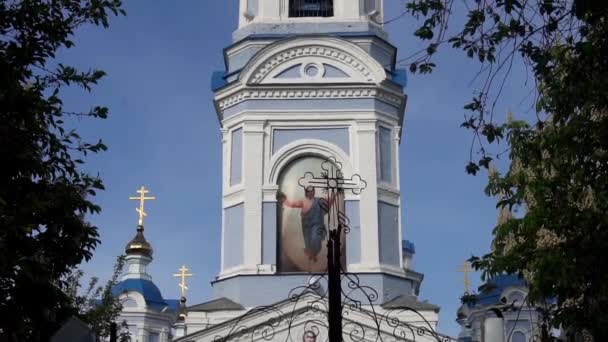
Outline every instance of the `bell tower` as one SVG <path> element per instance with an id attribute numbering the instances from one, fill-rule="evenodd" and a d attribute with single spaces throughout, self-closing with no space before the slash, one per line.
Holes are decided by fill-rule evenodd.
<path id="1" fill-rule="evenodd" d="M 213 284 L 215 297 L 224 297 L 248 307 L 270 304 L 285 299 L 290 289 L 305 284 L 311 276 L 325 271 L 325 235 L 324 212 L 315 205 L 323 194 L 311 192 L 298 186 L 298 178 L 309 172 L 319 173 L 322 162 L 332 156 L 347 177 L 357 174 L 368 183 L 362 194 L 347 194 L 341 204 L 350 220 L 351 231 L 344 236 L 343 265 L 347 272 L 356 273 L 365 284 L 376 289 L 385 303 L 399 296 L 416 296 L 423 276 L 404 265 L 400 203 L 399 148 L 407 97 L 405 72 L 395 68 L 396 48 L 389 43 L 383 28 L 383 0 L 240 0 L 239 27 L 233 34 L 233 44 L 224 49 L 226 69 L 215 73 L 212 82 L 215 106 L 223 138 L 223 197 L 221 269 Z"/>
<path id="2" fill-rule="evenodd" d="M 254 33 L 275 34 L 331 34 L 340 33 L 344 34 L 362 32 L 373 32 L 383 37 L 387 35 L 382 31 L 383 13 L 383 0 L 240 0 L 239 24 L 238 30 L 234 32 L 233 39 L 238 41 Z"/>

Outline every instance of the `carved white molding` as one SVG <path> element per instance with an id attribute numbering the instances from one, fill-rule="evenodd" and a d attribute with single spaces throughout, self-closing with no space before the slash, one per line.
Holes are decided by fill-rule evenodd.
<path id="1" fill-rule="evenodd" d="M 255 57 L 251 59 L 238 78 L 242 84 L 260 84 L 275 70 L 286 65 L 292 65 L 291 61 L 308 57 L 318 59 L 322 59 L 346 66 L 350 69 L 357 71 L 367 82 L 378 84 L 387 78 L 386 72 L 380 63 L 370 56 L 365 50 L 353 43 L 342 39 L 330 37 L 298 37 L 278 42 L 270 45 L 258 52 Z"/>
<path id="2" fill-rule="evenodd" d="M 318 45 L 311 45 L 290 49 L 279 53 L 274 56 L 265 63 L 257 68 L 253 74 L 252 78 L 248 80 L 248 84 L 259 84 L 278 81 L 268 75 L 275 75 L 292 66 L 299 63 L 301 59 L 313 57 L 318 62 L 325 62 L 331 65 L 335 63 L 338 69 L 345 69 L 341 65 L 345 66 L 359 74 L 358 81 L 373 83 L 377 82 L 369 67 L 362 61 L 358 58 L 337 48 Z"/>
<path id="3" fill-rule="evenodd" d="M 378 99 L 396 106 L 401 106 L 403 102 L 403 97 L 395 95 L 386 91 L 373 87 L 368 87 L 320 89 L 317 87 L 302 88 L 288 90 L 272 89 L 261 89 L 257 90 L 251 89 L 243 89 L 223 99 L 219 100 L 218 105 L 220 110 L 224 110 L 247 100 L 264 99 L 343 99 L 367 99 L 371 98 Z"/>
<path id="4" fill-rule="evenodd" d="M 269 166 L 267 172 L 266 185 L 277 185 L 279 176 L 282 170 L 293 161 L 304 156 L 314 156 L 324 158 L 331 156 L 335 157 L 338 162 L 342 164 L 342 171 L 347 175 L 352 175 L 354 172 L 348 155 L 339 147 L 329 142 L 313 139 L 301 139 L 290 143 L 284 146 L 277 151 L 268 163 Z"/>

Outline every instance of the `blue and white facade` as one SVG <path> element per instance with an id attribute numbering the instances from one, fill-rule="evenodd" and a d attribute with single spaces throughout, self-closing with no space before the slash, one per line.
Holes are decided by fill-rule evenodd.
<path id="1" fill-rule="evenodd" d="M 543 322 L 541 314 L 537 306 L 530 305 L 527 300 L 528 294 L 528 287 L 524 280 L 515 275 L 500 275 L 491 279 L 479 288 L 479 294 L 475 295 L 476 301 L 464 304 L 459 309 L 457 315 L 457 322 L 463 327 L 458 340 L 462 342 L 502 341 L 509 342 L 523 342 L 532 341 L 535 337 L 540 335 L 540 327 Z"/>
<path id="2" fill-rule="evenodd" d="M 346 235 L 346 270 L 357 274 L 362 284 L 373 287 L 381 297 L 375 302 L 381 312 L 385 303 L 415 303 L 423 276 L 410 268 L 414 245 L 403 243 L 402 229 L 399 150 L 407 98 L 405 72 L 395 67 L 397 49 L 388 42 L 383 26 L 383 0 L 240 0 L 239 26 L 233 35 L 233 43 L 224 50 L 226 70 L 215 73 L 212 83 L 216 113 L 222 133 L 223 151 L 222 238 L 220 271 L 212 283 L 215 301 L 227 301 L 232 304 L 226 307 L 203 304 L 189 308 L 186 322 L 188 335 L 179 341 L 210 341 L 221 332 L 223 322 L 241 315 L 253 307 L 284 303 L 291 289 L 307 284 L 313 273 L 283 271 L 279 265 L 278 199 L 281 176 L 293 163 L 304 158 L 336 158 L 346 176 L 357 174 L 368 183 L 361 195 L 346 193 L 345 210 L 350 220 L 350 233 Z M 323 16 L 293 16 L 295 4 L 312 8 L 332 8 Z M 421 301 L 419 311 L 433 326 L 437 323 L 439 307 Z M 421 325 L 421 319 L 404 313 L 403 321 Z"/>
<path id="3" fill-rule="evenodd" d="M 233 43 L 224 50 L 225 70 L 214 74 L 212 86 L 223 146 L 221 266 L 212 284 L 214 296 L 209 301 L 187 307 L 164 299 L 145 270 L 152 257 L 152 249 L 143 237 L 143 228 L 127 247 L 127 270 L 116 290 L 124 305 L 120 320 L 126 320 L 137 341 L 213 341 L 230 334 L 235 321 L 246 327 L 260 326 L 273 317 L 262 315 L 244 315 L 254 308 L 264 306 L 287 312 L 306 312 L 291 327 L 276 326 L 272 340 L 301 339 L 305 333 L 305 320 L 322 314 L 311 309 L 306 302 L 299 302 L 292 308 L 287 296 L 292 289 L 310 284 L 322 271 L 303 271 L 302 265 L 285 266 L 280 253 L 294 249 L 283 245 L 282 217 L 285 213 L 282 184 L 290 167 L 303 160 L 335 158 L 346 178 L 357 173 L 368 185 L 360 194 L 347 193 L 341 204 L 350 221 L 350 232 L 344 236 L 344 269 L 358 277 L 360 284 L 374 289 L 378 293 L 372 307 L 378 315 L 394 311 L 401 322 L 414 326 L 437 327 L 439 307 L 417 299 L 423 275 L 413 270 L 414 245 L 402 237 L 402 230 L 399 150 L 407 98 L 405 72 L 395 67 L 397 49 L 388 42 L 383 26 L 383 0 L 240 0 L 239 25 L 233 36 Z M 343 318 L 362 326 L 375 326 L 368 315 L 356 310 Z M 376 336 L 415 333 L 415 329 L 398 332 L 387 320 L 380 329 L 369 329 Z M 437 341 L 428 335 L 411 337 L 418 341 Z M 318 263 L 317 257 L 304 247 L 311 263 Z M 318 294 L 306 293 L 312 302 L 319 299 Z M 362 310 L 373 309 L 364 300 Z M 323 251 L 317 251 L 320 260 L 326 257 Z M 415 308 L 419 314 L 400 309 Z M 318 341 L 325 340 L 321 331 Z"/>
<path id="4" fill-rule="evenodd" d="M 222 266 L 214 285 L 217 296 L 226 296 L 248 305 L 263 304 L 240 294 L 242 289 L 258 284 L 261 293 L 268 291 L 278 297 L 259 298 L 264 302 L 281 299 L 273 287 L 300 284 L 305 275 L 281 275 L 276 268 L 277 229 L 276 225 L 278 180 L 283 169 L 293 161 L 304 156 L 335 157 L 343 166 L 345 175 L 359 174 L 368 184 L 368 189 L 359 195 L 346 195 L 346 210 L 354 228 L 348 238 L 347 271 L 370 274 L 370 281 L 382 287 L 397 282 L 399 291 L 410 292 L 413 286 L 402 268 L 399 172 L 398 151 L 406 99 L 402 74 L 394 70 L 395 48 L 385 41 L 382 27 L 354 3 L 335 0 L 335 16 L 328 18 L 291 18 L 286 16 L 288 1 L 260 1 L 241 1 L 241 8 L 245 13 L 234 36 L 239 40 L 225 50 L 226 63 L 225 84 L 216 86 L 214 98 L 223 135 L 224 150 Z M 376 10 L 382 12 L 379 0 Z"/>
<path id="5" fill-rule="evenodd" d="M 129 334 L 132 342 L 167 342 L 172 340 L 176 333 L 174 325 L 177 320 L 177 300 L 168 300 L 164 299 L 158 287 L 153 283 L 152 278 L 147 271 L 147 267 L 153 259 L 153 249 L 143 235 L 144 226 L 138 226 L 136 235 L 125 247 L 125 270 L 119 282 L 112 290 L 113 295 L 118 297 L 123 308 L 116 322 L 120 327 L 124 322 Z"/>

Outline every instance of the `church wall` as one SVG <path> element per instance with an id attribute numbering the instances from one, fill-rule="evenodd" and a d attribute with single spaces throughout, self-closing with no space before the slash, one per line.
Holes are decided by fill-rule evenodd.
<path id="1" fill-rule="evenodd" d="M 390 129 L 380 125 L 379 130 L 379 154 L 379 170 L 378 177 L 380 181 L 392 184 L 393 180 L 392 174 L 393 172 L 392 133 Z"/>
<path id="2" fill-rule="evenodd" d="M 263 215 L 262 222 L 263 226 L 262 230 L 263 232 L 262 259 L 262 263 L 268 265 L 276 265 L 277 245 L 277 204 L 274 202 L 265 202 L 263 205 Z"/>
<path id="3" fill-rule="evenodd" d="M 338 111 L 346 113 L 349 118 L 352 118 L 352 111 L 360 111 L 368 113 L 371 109 L 379 114 L 383 114 L 395 119 L 399 119 L 399 109 L 395 106 L 376 99 L 354 99 L 342 98 L 312 99 L 296 98 L 291 100 L 284 99 L 268 100 L 254 100 L 244 101 L 229 108 L 224 111 L 224 119 L 228 119 L 239 114 L 244 113 L 259 112 L 264 115 L 271 115 L 275 112 L 284 111 L 289 111 L 295 114 L 299 111 L 317 111 L 321 113 L 331 111 Z"/>
<path id="4" fill-rule="evenodd" d="M 284 274 L 264 275 L 242 275 L 224 279 L 212 283 L 215 298 L 226 297 L 248 308 L 275 303 L 286 299 L 292 289 L 299 288 L 308 284 L 311 274 Z M 411 280 L 384 273 L 357 273 L 361 285 L 370 286 L 378 292 L 379 298 L 375 305 L 379 305 L 400 295 L 412 295 L 414 292 Z M 353 293 L 353 298 L 365 302 L 365 298 L 359 293 Z M 343 288 L 348 288 L 348 280 L 344 279 Z M 323 290 L 327 289 L 326 284 L 322 284 Z"/>
<path id="5" fill-rule="evenodd" d="M 116 321 L 119 324 L 124 321 L 128 321 L 128 329 L 133 341 L 152 342 L 156 337 L 158 342 L 167 342 L 170 335 L 171 328 L 174 321 L 173 318 L 174 313 L 170 311 L 162 313 L 145 310 L 123 310 Z"/>
<path id="6" fill-rule="evenodd" d="M 230 185 L 232 186 L 241 183 L 242 173 L 242 129 L 240 128 L 232 131 L 231 135 L 230 170 Z"/>
<path id="7" fill-rule="evenodd" d="M 348 155 L 350 150 L 349 132 L 348 128 L 317 128 L 307 127 L 309 128 L 295 129 L 291 129 L 277 128 L 273 129 L 273 135 L 272 140 L 273 144 L 272 149 L 273 154 L 277 152 L 282 147 L 297 140 L 304 139 L 313 139 L 330 142 L 338 146 Z"/>
<path id="8" fill-rule="evenodd" d="M 397 151 L 398 130 L 384 128 L 395 126 L 395 118 L 385 117 L 382 121 L 357 119 L 343 120 L 334 110 L 326 114 L 310 114 L 317 120 L 292 122 L 289 116 L 302 114 L 279 113 L 274 121 L 269 115 L 247 113 L 235 120 L 231 119 L 225 120 L 226 126 L 243 127 L 238 132 L 251 130 L 250 126 L 253 121 L 256 127 L 250 137 L 256 139 L 256 143 L 247 142 L 247 133 L 243 133 L 243 142 L 232 138 L 231 144 L 246 146 L 252 152 L 241 152 L 243 160 L 248 158 L 254 162 L 241 161 L 247 167 L 241 184 L 226 188 L 224 194 L 224 206 L 226 210 L 225 245 L 224 260 L 220 277 L 227 277 L 236 273 L 260 273 L 272 274 L 276 272 L 277 257 L 276 186 L 273 179 L 291 159 L 287 159 L 282 166 L 276 166 L 277 160 L 299 150 L 300 155 L 310 155 L 307 151 L 319 155 L 334 155 L 347 167 L 344 171 L 347 176 L 357 173 L 368 181 L 368 190 L 377 188 L 377 191 L 365 191 L 360 195 L 354 196 L 349 193 L 347 208 L 353 229 L 347 236 L 346 256 L 349 269 L 355 272 L 368 271 L 398 272 L 401 260 L 399 243 L 401 239 L 399 210 L 400 200 L 394 155 Z M 361 117 L 368 117 L 377 113 L 369 110 L 360 112 Z M 370 182 L 370 178 L 377 178 L 382 171 L 385 179 L 378 182 Z M 392 208 L 389 216 L 384 207 L 379 208 L 379 201 Z M 239 203 L 245 207 L 236 213 L 231 213 Z M 366 215 L 372 224 L 364 225 L 360 224 Z M 252 243 L 248 235 L 260 240 L 258 244 Z M 245 217 L 247 212 L 255 216 L 252 220 Z M 228 250 L 239 248 L 238 253 L 229 253 Z M 381 167 L 369 167 L 377 164 L 374 160 L 378 160 Z M 252 200 L 247 201 L 247 190 L 251 195 Z M 267 117 L 265 121 L 249 119 Z M 237 235 L 227 233 L 236 229 Z M 319 117 L 325 117 L 327 121 L 320 121 Z M 254 209 L 248 211 L 247 203 Z M 352 151 L 358 151 L 353 155 L 347 155 Z M 235 159 L 230 164 L 239 164 Z M 362 205 L 368 209 L 363 213 Z M 238 215 L 241 219 L 233 223 Z"/>
<path id="9" fill-rule="evenodd" d="M 237 266 L 243 263 L 243 241 L 244 236 L 243 232 L 244 226 L 244 204 L 240 204 L 224 209 L 224 232 L 223 237 L 224 241 L 223 248 L 223 269 L 226 269 Z"/>
<path id="10" fill-rule="evenodd" d="M 378 223 L 380 239 L 380 263 L 400 267 L 401 256 L 399 255 L 400 247 L 400 242 L 399 211 L 399 207 L 382 202 L 378 202 Z"/>
<path id="11" fill-rule="evenodd" d="M 229 208 L 242 203 L 242 242 L 238 262 L 232 259 L 223 263 L 218 279 L 214 284 L 215 298 L 223 296 L 245 305 L 259 302 L 248 297 L 252 293 L 261 298 L 259 304 L 282 300 L 288 293 L 280 293 L 307 282 L 307 273 L 280 273 L 277 266 L 286 254 L 278 254 L 279 233 L 277 199 L 280 172 L 297 158 L 309 156 L 334 156 L 341 163 L 346 178 L 358 173 L 367 183 L 367 188 L 360 194 L 346 194 L 345 210 L 350 220 L 351 232 L 345 236 L 346 265 L 349 272 L 365 275 L 382 296 L 396 293 L 411 294 L 416 286 L 401 266 L 401 250 L 400 199 L 397 155 L 404 107 L 402 89 L 399 85 L 383 81 L 389 76 L 379 61 L 392 62 L 395 50 L 391 45 L 377 38 L 358 35 L 344 39 L 317 36 L 306 39 L 288 39 L 260 51 L 261 45 L 271 42 L 269 38 L 251 39 L 227 48 L 225 54 L 230 68 L 249 62 L 242 71 L 234 73 L 235 82 L 217 91 L 215 100 L 224 134 L 224 153 L 230 153 L 230 144 L 241 144 L 242 171 L 241 183 L 230 186 L 231 166 L 239 161 L 224 161 L 223 208 Z M 317 79 L 302 72 L 309 63 L 323 65 Z M 328 46 L 327 56 L 319 56 L 301 47 Z M 224 228 L 224 242 L 226 249 L 235 247 L 234 235 L 228 238 L 229 227 Z M 234 141 L 229 133 L 242 127 L 242 141 Z M 301 271 L 301 259 L 291 259 L 300 268 L 286 267 L 283 271 Z M 289 245 L 288 252 L 299 246 Z M 294 53 L 303 55 L 292 59 Z"/>
<path id="12" fill-rule="evenodd" d="M 346 243 L 347 247 L 346 250 L 347 256 L 346 260 L 347 264 L 356 264 L 360 263 L 361 257 L 361 241 L 360 218 L 360 208 L 359 201 L 346 201 L 345 206 L 345 212 L 350 221 L 349 223 L 350 232 L 346 236 Z"/>

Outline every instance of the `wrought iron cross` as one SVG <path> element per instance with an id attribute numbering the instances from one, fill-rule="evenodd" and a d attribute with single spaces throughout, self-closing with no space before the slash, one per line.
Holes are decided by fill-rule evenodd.
<path id="1" fill-rule="evenodd" d="M 344 178 L 342 171 L 342 164 L 337 161 L 334 157 L 330 157 L 322 163 L 321 167 L 323 171 L 320 177 L 315 177 L 312 172 L 306 172 L 303 177 L 299 179 L 299 185 L 305 188 L 310 187 L 318 189 L 324 189 L 328 191 L 337 191 L 341 192 L 345 190 L 350 190 L 355 194 L 360 194 L 363 189 L 368 185 L 357 173 L 349 179 Z"/>
<path id="2" fill-rule="evenodd" d="M 328 200 L 342 194 L 345 190 L 349 190 L 356 194 L 360 194 L 367 184 L 359 175 L 354 175 L 349 179 L 344 178 L 342 171 L 342 165 L 334 157 L 330 157 L 321 164 L 322 171 L 321 177 L 316 177 L 312 172 L 306 172 L 303 177 L 299 180 L 298 184 L 306 189 L 312 188 L 326 191 L 328 198 L 324 210 L 329 213 L 336 213 L 338 220 L 336 229 L 329 230 L 327 244 L 328 302 L 328 335 L 330 342 L 342 342 L 342 300 L 341 277 L 341 232 L 348 229 L 348 219 L 335 200 Z M 331 219 L 331 215 L 329 215 L 328 221 Z"/>

